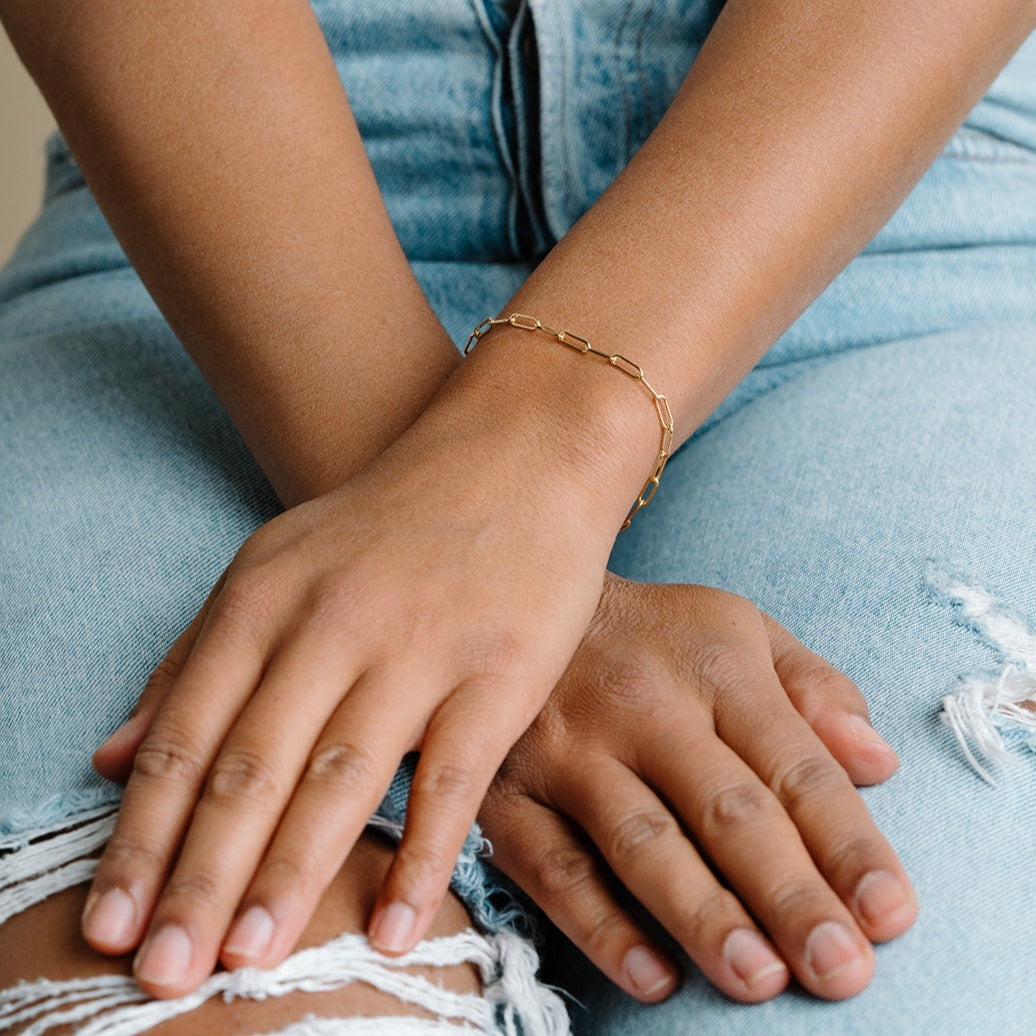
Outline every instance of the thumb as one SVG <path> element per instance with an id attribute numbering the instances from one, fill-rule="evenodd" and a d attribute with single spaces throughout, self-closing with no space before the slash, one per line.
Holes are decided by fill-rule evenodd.
<path id="1" fill-rule="evenodd" d="M 774 668 L 791 702 L 857 786 L 881 783 L 898 769 L 898 756 L 871 726 L 865 698 L 850 678 L 804 645 L 776 620 L 763 614 L 771 645 Z"/>
<path id="2" fill-rule="evenodd" d="M 131 772 L 136 753 L 150 727 L 156 712 L 182 671 L 204 624 L 212 604 L 225 582 L 225 572 L 190 624 L 177 639 L 149 678 L 141 695 L 127 720 L 112 733 L 95 751 L 92 760 L 95 770 L 110 781 L 125 783 Z"/>

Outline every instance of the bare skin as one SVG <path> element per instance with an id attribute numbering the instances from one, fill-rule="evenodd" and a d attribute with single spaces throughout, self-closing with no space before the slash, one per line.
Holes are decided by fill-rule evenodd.
<path id="1" fill-rule="evenodd" d="M 82 886 L 58 894 L 13 918 L 0 929 L 0 988 L 45 976 L 56 980 L 105 974 L 131 974 L 132 960 L 129 956 L 113 958 L 97 954 L 81 937 L 78 924 L 88 889 Z M 188 1014 L 151 1029 L 155 1036 L 214 1036 L 279 1029 L 310 1014 L 327 1017 L 378 1016 L 429 1016 L 425 1012 L 365 985 L 354 985 L 329 993 L 292 994 L 260 1002 L 211 1000 Z M 321 944 L 345 932 L 362 932 L 392 857 L 392 847 L 375 833 L 363 836 L 330 886 L 326 889 L 299 942 L 299 948 Z M 448 968 L 413 969 L 416 973 L 455 992 L 468 994 L 481 990 L 480 978 L 471 966 Z M 431 935 L 448 935 L 471 926 L 465 909 L 451 892 L 434 920 Z M 54 1029 L 55 1036 L 65 1036 L 72 1029 Z"/>
<path id="2" fill-rule="evenodd" d="M 387 952 L 405 952 L 435 917 L 459 846 L 503 757 L 536 717 L 582 641 L 604 588 L 604 566 L 615 532 L 654 458 L 655 415 L 623 380 L 573 354 L 545 357 L 508 330 L 495 335 L 452 375 L 443 340 L 390 232 L 335 72 L 305 4 L 185 5 L 72 3 L 40 6 L 5 0 L 0 13 L 52 106 L 128 254 L 286 502 L 305 501 L 252 536 L 230 567 L 139 747 L 118 829 L 98 873 L 84 931 L 96 950 L 120 955 L 140 946 L 135 974 L 154 995 L 173 996 L 196 986 L 219 960 L 273 963 L 291 950 L 406 748 L 422 747 L 408 830 L 372 912 L 370 935 Z M 514 297 L 513 305 L 633 356 L 670 397 L 681 442 L 886 219 L 1036 20 L 1032 0 L 853 5 L 815 0 L 792 5 L 730 0 L 666 118 L 621 176 Z M 329 766 L 347 779 L 354 812 L 337 826 L 301 889 L 276 881 L 279 861 L 301 858 L 328 816 L 321 788 Z M 277 919 L 274 943 L 242 955 L 235 928 L 255 905 Z M 409 385 L 403 353 L 381 347 L 388 329 L 408 328 L 430 357 Z M 775 919 L 773 936 L 797 968 L 807 959 L 802 915 Z M 159 960 L 154 948 L 172 928 L 193 933 L 187 961 Z M 100 897 L 119 888 L 133 899 L 134 915 L 115 926 Z M 305 687 L 313 712 L 295 725 L 283 702 L 286 687 Z M 203 878 L 220 890 L 216 912 L 183 893 Z M 828 874 L 825 910 L 850 924 L 837 879 Z M 347 264 L 342 251 L 345 230 L 358 232 L 367 262 Z M 854 980 L 818 995 L 852 996 L 870 977 L 858 968 Z M 218 874 L 206 869 L 215 843 L 235 845 Z M 340 327 L 357 329 L 347 363 L 336 345 Z M 384 397 L 402 401 L 383 436 L 380 429 Z M 178 147 L 189 110 L 194 148 Z M 199 110 L 192 98 L 219 95 L 222 103 Z M 267 88 L 274 68 L 290 99 Z M 352 441 L 360 445 L 341 466 L 333 460 Z"/>

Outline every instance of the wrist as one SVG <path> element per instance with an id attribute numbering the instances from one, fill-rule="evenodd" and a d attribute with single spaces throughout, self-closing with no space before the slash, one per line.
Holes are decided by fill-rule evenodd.
<path id="1" fill-rule="evenodd" d="M 437 401 L 441 421 L 465 423 L 479 433 L 479 449 L 491 449 L 497 457 L 512 455 L 522 484 L 532 492 L 536 483 L 555 495 L 580 519 L 615 536 L 637 499 L 649 496 L 655 486 L 645 483 L 672 449 L 668 406 L 633 363 L 618 355 L 612 363 L 607 353 L 576 339 L 530 323 L 493 325 L 451 377 Z"/>
<path id="2" fill-rule="evenodd" d="M 332 491 L 389 448 L 421 415 L 461 362 L 458 352 L 437 323 L 415 341 L 411 336 L 391 344 L 371 343 L 367 352 L 380 348 L 381 364 L 353 366 L 351 375 L 345 370 L 338 370 L 332 379 L 328 370 L 310 394 L 310 406 L 305 409 L 297 405 L 284 408 L 284 421 L 264 424 L 279 427 L 281 432 L 263 453 L 263 466 L 281 501 L 289 507 Z M 328 349 L 329 356 L 341 351 Z"/>

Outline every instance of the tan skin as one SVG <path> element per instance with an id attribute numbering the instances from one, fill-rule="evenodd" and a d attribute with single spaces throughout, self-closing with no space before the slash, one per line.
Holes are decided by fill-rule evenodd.
<path id="1" fill-rule="evenodd" d="M 306 3 L 1 3 L 0 16 L 55 113 L 111 225 L 175 331 L 215 389 L 285 503 L 296 505 L 247 541 L 185 643 L 185 660 L 98 763 L 115 770 L 134 763 L 118 828 L 102 860 L 83 926 L 87 941 L 104 954 L 136 953 L 136 977 L 151 994 L 170 997 L 196 987 L 217 962 L 272 964 L 289 952 L 340 869 L 404 750 L 422 747 L 406 837 L 378 891 L 369 929 L 376 946 L 399 953 L 424 936 L 437 914 L 457 850 L 501 762 L 528 726 L 483 810 L 502 867 L 521 879 L 601 968 L 634 995 L 657 1000 L 673 988 L 672 966 L 655 953 L 656 974 L 670 979 L 649 993 L 633 977 L 627 954 L 647 940 L 617 909 L 597 864 L 576 863 L 572 896 L 537 870 L 495 803 L 517 797 L 546 807 L 525 820 L 552 860 L 571 858 L 574 820 L 642 900 L 665 883 L 661 872 L 630 869 L 619 833 L 633 816 L 652 816 L 634 747 L 572 721 L 617 658 L 602 654 L 592 631 L 616 627 L 651 645 L 652 595 L 670 593 L 702 658 L 725 660 L 720 669 L 675 665 L 661 642 L 647 667 L 680 675 L 650 683 L 707 743 L 715 770 L 661 774 L 664 790 L 698 786 L 701 796 L 666 795 L 694 839 L 663 823 L 642 828 L 688 860 L 707 852 L 729 820 L 741 833 L 764 825 L 783 848 L 772 885 L 759 884 L 741 847 L 720 864 L 734 891 L 720 896 L 702 877 L 677 900 L 647 903 L 715 983 L 738 999 L 766 999 L 785 985 L 780 967 L 751 983 L 730 964 L 732 932 L 751 932 L 753 954 L 774 952 L 810 991 L 832 999 L 857 993 L 872 976 L 871 940 L 894 937 L 913 921 L 913 894 L 898 862 L 859 804 L 838 762 L 881 780 L 893 764 L 877 743 L 853 738 L 847 716 L 866 712 L 855 689 L 818 659 L 801 694 L 778 671 L 788 645 L 748 603 L 699 588 L 602 590 L 612 538 L 655 455 L 656 416 L 626 380 L 573 354 L 532 347 L 517 330 L 495 332 L 460 369 L 390 230 L 334 67 Z M 730 0 L 666 117 L 622 175 L 540 266 L 510 304 L 635 358 L 669 397 L 682 441 L 884 221 L 1036 22 L 1032 0 L 920 3 Z M 554 768 L 593 732 L 597 763 L 621 765 L 629 815 L 603 811 L 611 791 L 563 786 Z M 725 713 L 725 683 L 746 683 L 788 707 L 780 741 L 765 749 L 742 708 Z M 813 933 L 838 924 L 844 961 L 825 975 Z M 877 871 L 893 878 L 880 917 L 864 907 L 862 879 Z M 258 909 L 274 922 L 269 944 L 248 947 L 244 921 Z M 309 832 L 329 830 L 329 799 L 355 803 L 315 854 Z M 304 687 L 311 705 L 304 723 L 284 708 L 285 689 Z M 103 895 L 118 890 L 132 905 L 121 927 Z M 217 870 L 208 864 L 214 842 L 237 848 Z M 818 711 L 816 686 L 835 688 Z M 739 810 L 719 809 L 732 787 Z"/>

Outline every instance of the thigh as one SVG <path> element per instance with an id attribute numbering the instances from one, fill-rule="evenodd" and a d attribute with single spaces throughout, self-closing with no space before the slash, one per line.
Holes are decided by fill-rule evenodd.
<path id="1" fill-rule="evenodd" d="M 97 781 L 88 764 L 91 751 L 125 717 L 150 672 L 198 607 L 241 541 L 277 509 L 277 501 L 224 414 L 135 280 L 115 271 L 92 278 L 93 299 L 85 306 L 82 280 L 47 289 L 51 327 L 25 328 L 10 311 L 0 315 L 0 465 L 4 479 L 0 518 L 0 816 L 29 807 L 52 794 L 92 788 Z M 61 311 L 75 310 L 75 325 L 61 328 Z"/>
<path id="2" fill-rule="evenodd" d="M 90 753 L 130 710 L 150 673 L 198 608 L 241 542 L 280 506 L 225 414 L 130 271 L 115 264 L 108 271 L 57 279 L 0 306 L 0 463 L 5 489 L 0 500 L 0 836 L 0 885 L 0 1030 L 20 1011 L 17 991 L 5 988 L 18 979 L 84 980 L 128 974 L 129 961 L 100 958 L 82 943 L 77 929 L 90 868 L 83 852 L 96 852 L 104 833 L 85 845 L 71 841 L 67 832 L 102 823 L 91 808 L 118 797 L 90 768 Z M 294 954 L 275 976 L 249 992 L 251 979 L 215 976 L 265 1004 L 207 1004 L 160 1027 L 163 1032 L 265 1031 L 312 1013 L 333 1015 L 337 1032 L 354 1016 L 425 1014 L 477 1021 L 485 1031 L 525 1022 L 555 1033 L 567 1029 L 562 1003 L 534 979 L 539 960 L 529 941 L 505 928 L 517 909 L 506 907 L 476 852 L 482 844 L 476 830 L 468 840 L 433 934 L 451 936 L 445 944 L 423 941 L 417 952 L 427 965 L 401 969 L 371 956 L 361 932 L 391 856 L 367 834 L 325 897 L 301 944 L 325 944 L 315 965 Z M 383 806 L 379 823 L 395 833 L 405 808 L 410 770 L 402 767 Z M 40 992 L 68 997 L 69 1010 L 93 1012 L 80 1004 L 101 986 Z M 24 849 L 49 851 L 49 865 L 33 871 Z M 124 998 L 118 1010 L 132 1008 L 132 981 L 106 990 Z M 486 934 L 463 931 L 473 920 Z"/>
<path id="3" fill-rule="evenodd" d="M 1012 750 L 1018 768 L 997 770 L 998 787 L 987 785 L 968 764 L 950 729 L 939 720 L 940 702 L 961 677 L 995 678 L 1011 662 L 1024 669 L 1036 690 L 1036 441 L 1031 418 L 1031 392 L 1036 380 L 1036 329 L 944 334 L 849 352 L 812 367 L 718 423 L 676 456 L 654 501 L 617 543 L 612 566 L 637 579 L 706 583 L 744 594 L 856 681 L 869 700 L 876 726 L 901 754 L 901 770 L 885 784 L 861 793 L 916 884 L 922 909 L 914 930 L 878 950 L 878 973 L 870 988 L 852 1001 L 828 1005 L 792 990 L 766 1005 L 747 1007 L 729 1002 L 690 969 L 681 991 L 659 1008 L 639 1007 L 564 952 L 560 959 L 586 1012 L 576 1011 L 576 1026 L 594 1034 L 870 1032 L 1022 1033 L 1031 1027 L 1031 986 L 1036 956 L 1036 760 L 1017 735 Z"/>

